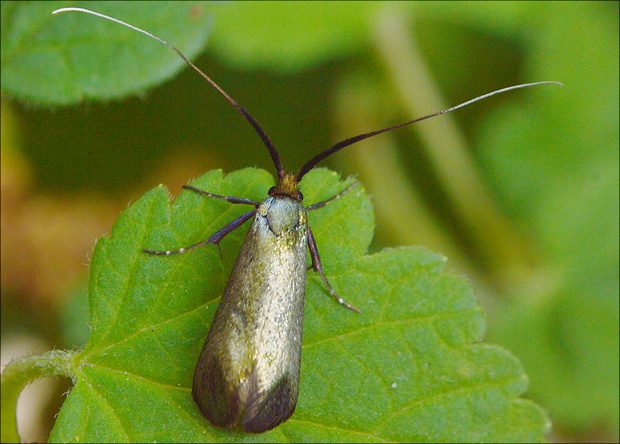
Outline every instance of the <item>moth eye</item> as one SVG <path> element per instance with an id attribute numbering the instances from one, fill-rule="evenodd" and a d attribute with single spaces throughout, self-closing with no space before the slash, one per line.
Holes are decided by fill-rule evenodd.
<path id="1" fill-rule="evenodd" d="M 274 192 L 275 193 L 276 188 L 277 187 L 273 186 L 269 189 L 268 194 L 270 196 L 272 196 Z"/>
<path id="2" fill-rule="evenodd" d="M 297 196 L 297 200 L 301 202 L 302 200 L 303 202 L 304 197 L 301 191 L 298 191 Z"/>

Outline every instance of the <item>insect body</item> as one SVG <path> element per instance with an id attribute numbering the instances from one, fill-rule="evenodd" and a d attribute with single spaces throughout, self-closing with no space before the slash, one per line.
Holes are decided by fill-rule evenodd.
<path id="1" fill-rule="evenodd" d="M 290 417 L 295 409 L 298 394 L 302 337 L 306 272 L 306 253 L 309 229 L 306 212 L 300 203 L 286 196 L 272 196 L 259 205 L 231 274 L 207 337 L 196 368 L 193 385 L 193 396 L 207 418 L 214 424 L 229 427 L 239 422 L 242 429 L 252 432 L 261 432 L 271 429 Z"/>
<path id="2" fill-rule="evenodd" d="M 285 175 L 278 185 L 270 190 L 270 196 L 262 203 L 252 202 L 236 198 L 225 198 L 234 202 L 254 204 L 257 208 L 241 217 L 206 241 L 189 247 L 194 248 L 205 243 L 216 243 L 226 234 L 250 218 L 254 219 L 247 233 L 216 312 L 195 370 L 192 393 L 203 414 L 214 424 L 224 427 L 239 427 L 248 432 L 263 432 L 274 428 L 293 414 L 298 397 L 305 295 L 306 268 L 306 248 L 310 249 L 314 269 L 320 274 L 331 293 L 340 303 L 353 310 L 359 311 L 341 299 L 334 293 L 322 270 L 314 237 L 308 223 L 306 211 L 319 208 L 353 188 L 356 182 L 330 200 L 304 208 L 295 177 Z M 186 185 L 190 190 L 213 197 L 217 196 Z M 171 254 L 179 252 L 156 252 L 148 250 L 154 254 Z"/>
<path id="3" fill-rule="evenodd" d="M 189 186 L 185 188 L 208 197 L 224 199 L 232 203 L 254 205 L 255 209 L 245 214 L 204 241 L 179 250 L 163 251 L 144 250 L 148 254 L 163 255 L 179 254 L 207 244 L 218 244 L 223 237 L 250 219 L 254 219 L 248 231 L 216 312 L 197 364 L 193 382 L 192 395 L 203 414 L 215 425 L 258 433 L 270 430 L 289 418 L 293 414 L 298 398 L 306 274 L 306 247 L 310 250 L 313 268 L 321 277 L 329 292 L 340 303 L 351 310 L 360 311 L 336 295 L 323 272 L 317 246 L 305 212 L 320 208 L 353 188 L 355 183 L 329 200 L 304 208 L 299 184 L 305 175 L 324 159 L 342 149 L 364 139 L 454 110 L 495 94 L 532 85 L 558 82 L 542 82 L 512 86 L 476 98 L 452 108 L 398 125 L 352 137 L 338 143 L 309 160 L 296 175 L 285 174 L 277 150 L 252 116 L 173 46 L 145 31 L 105 15 L 78 8 L 65 8 L 53 12 L 76 11 L 89 13 L 124 25 L 159 41 L 172 49 L 229 101 L 253 127 L 267 147 L 278 175 L 277 185 L 268 190 L 269 197 L 261 203 L 242 198 L 220 196 Z"/>

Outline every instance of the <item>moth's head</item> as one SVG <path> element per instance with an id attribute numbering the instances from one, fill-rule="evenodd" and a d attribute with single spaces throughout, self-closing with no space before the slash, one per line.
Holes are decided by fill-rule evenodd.
<path id="1" fill-rule="evenodd" d="M 296 176 L 289 174 L 285 174 L 279 178 L 277 185 L 271 188 L 268 193 L 269 196 L 287 196 L 301 203 L 303 200 L 303 195 L 299 189 L 299 183 Z"/>

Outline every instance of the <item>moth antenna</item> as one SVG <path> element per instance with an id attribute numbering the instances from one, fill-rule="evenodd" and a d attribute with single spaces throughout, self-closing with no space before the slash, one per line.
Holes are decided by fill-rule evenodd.
<path id="1" fill-rule="evenodd" d="M 182 54 L 176 47 L 169 43 L 146 31 L 124 22 L 109 16 L 82 8 L 71 7 L 58 9 L 51 13 L 54 14 L 65 12 L 84 12 L 117 23 L 144 34 L 164 44 L 173 50 L 192 68 L 198 73 L 208 82 L 230 103 L 234 106 L 237 110 L 251 125 L 258 134 L 267 148 L 277 171 L 279 179 L 284 176 L 284 172 L 278 151 L 255 119 L 240 105 L 221 88 L 208 76 L 204 73 Z"/>
<path id="2" fill-rule="evenodd" d="M 363 134 L 349 138 L 337 143 L 331 147 L 310 159 L 300 170 L 296 178 L 298 182 L 321 161 L 340 150 L 355 143 L 382 133 L 396 129 L 440 115 L 445 114 L 492 96 L 516 89 L 545 84 L 554 84 L 564 86 L 562 83 L 553 81 L 543 81 L 534 83 L 520 84 L 504 88 L 485 94 L 450 108 L 397 125 Z"/>

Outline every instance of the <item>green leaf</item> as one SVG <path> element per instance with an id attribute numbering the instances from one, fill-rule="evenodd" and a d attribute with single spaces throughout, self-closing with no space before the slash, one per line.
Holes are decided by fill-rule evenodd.
<path id="1" fill-rule="evenodd" d="M 73 2 L 69 5 L 62 2 L 2 2 L 2 90 L 22 100 L 38 104 L 72 104 L 88 99 L 115 99 L 142 92 L 147 88 L 161 83 L 170 78 L 186 65 L 172 50 L 164 48 L 162 44 L 130 29 L 103 19 L 77 12 L 68 12 L 52 16 L 52 10 L 66 6 L 81 7 L 114 17 L 148 31 L 164 40 L 171 42 L 190 59 L 203 49 L 210 31 L 211 15 L 205 10 L 208 5 L 200 2 Z"/>
<path id="2" fill-rule="evenodd" d="M 142 249 L 174 249 L 203 240 L 248 209 L 184 191 L 170 207 L 167 191 L 161 186 L 145 194 L 119 217 L 110 236 L 99 239 L 92 259 L 89 292 L 91 338 L 84 350 L 76 355 L 68 371 L 76 384 L 61 409 L 50 440 L 55 441 L 238 441 L 242 440 L 287 441 L 541 441 L 550 424 L 540 407 L 518 398 L 527 388 L 527 379 L 518 361 L 499 347 L 480 343 L 486 330 L 483 314 L 470 286 L 462 278 L 444 271 L 446 259 L 421 248 L 388 249 L 373 255 L 365 255 L 374 226 L 371 204 L 361 185 L 337 200 L 309 215 L 328 278 L 339 294 L 363 310 L 359 315 L 333 302 L 320 279 L 312 272 L 308 276 L 300 398 L 293 418 L 266 434 L 254 436 L 212 427 L 201 415 L 190 394 L 194 365 L 247 226 L 234 231 L 221 242 L 222 258 L 215 246 L 208 246 L 180 255 L 165 257 L 144 255 Z M 262 200 L 274 179 L 263 170 L 246 169 L 223 176 L 222 171 L 213 171 L 193 182 L 193 186 L 219 194 Z M 336 173 L 318 168 L 307 175 L 301 185 L 307 204 L 326 199 L 352 183 L 352 178 L 340 183 Z"/>

